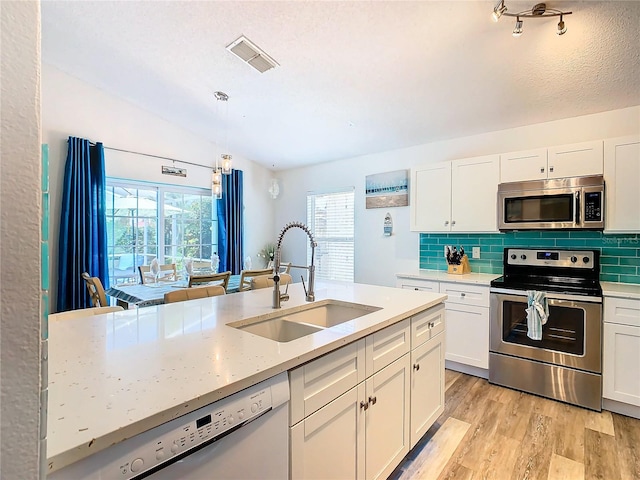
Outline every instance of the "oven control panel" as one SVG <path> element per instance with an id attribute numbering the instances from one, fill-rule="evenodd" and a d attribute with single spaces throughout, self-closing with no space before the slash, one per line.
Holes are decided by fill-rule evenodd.
<path id="1" fill-rule="evenodd" d="M 585 268 L 590 269 L 594 268 L 594 252 L 589 250 L 567 250 L 545 249 L 531 249 L 509 248 L 506 253 L 506 261 L 508 265 L 521 266 L 536 266 L 551 267 L 574 268 Z"/>

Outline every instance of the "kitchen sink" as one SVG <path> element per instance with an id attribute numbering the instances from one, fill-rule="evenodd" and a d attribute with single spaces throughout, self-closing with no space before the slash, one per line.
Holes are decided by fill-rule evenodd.
<path id="1" fill-rule="evenodd" d="M 343 323 L 379 310 L 379 307 L 357 304 L 333 300 L 324 300 L 305 306 L 301 309 L 293 309 L 275 312 L 266 317 L 259 317 L 246 319 L 236 322 L 229 323 L 228 325 L 278 342 L 288 342 Z"/>

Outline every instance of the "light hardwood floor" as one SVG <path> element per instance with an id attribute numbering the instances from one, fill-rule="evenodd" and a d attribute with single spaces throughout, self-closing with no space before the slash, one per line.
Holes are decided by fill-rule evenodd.
<path id="1" fill-rule="evenodd" d="M 446 370 L 445 410 L 436 422 L 390 477 L 394 480 L 494 479 L 517 480 L 640 480 L 640 420 L 604 411 L 600 413 L 490 384 L 484 379 Z"/>

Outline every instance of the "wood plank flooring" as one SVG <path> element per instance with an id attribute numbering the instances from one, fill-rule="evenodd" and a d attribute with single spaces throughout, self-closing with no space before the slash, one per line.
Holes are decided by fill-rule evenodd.
<path id="1" fill-rule="evenodd" d="M 640 420 L 604 411 L 600 413 L 490 384 L 487 380 L 447 370 L 444 412 L 391 476 L 391 480 L 479 480 L 593 480 L 640 480 Z"/>

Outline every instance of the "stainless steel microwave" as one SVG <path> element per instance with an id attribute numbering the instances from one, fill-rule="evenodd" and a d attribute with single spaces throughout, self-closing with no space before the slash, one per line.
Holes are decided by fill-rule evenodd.
<path id="1" fill-rule="evenodd" d="M 521 182 L 501 183 L 498 188 L 498 230 L 565 229 L 581 229 L 604 230 L 604 176 L 586 176 Z"/>

